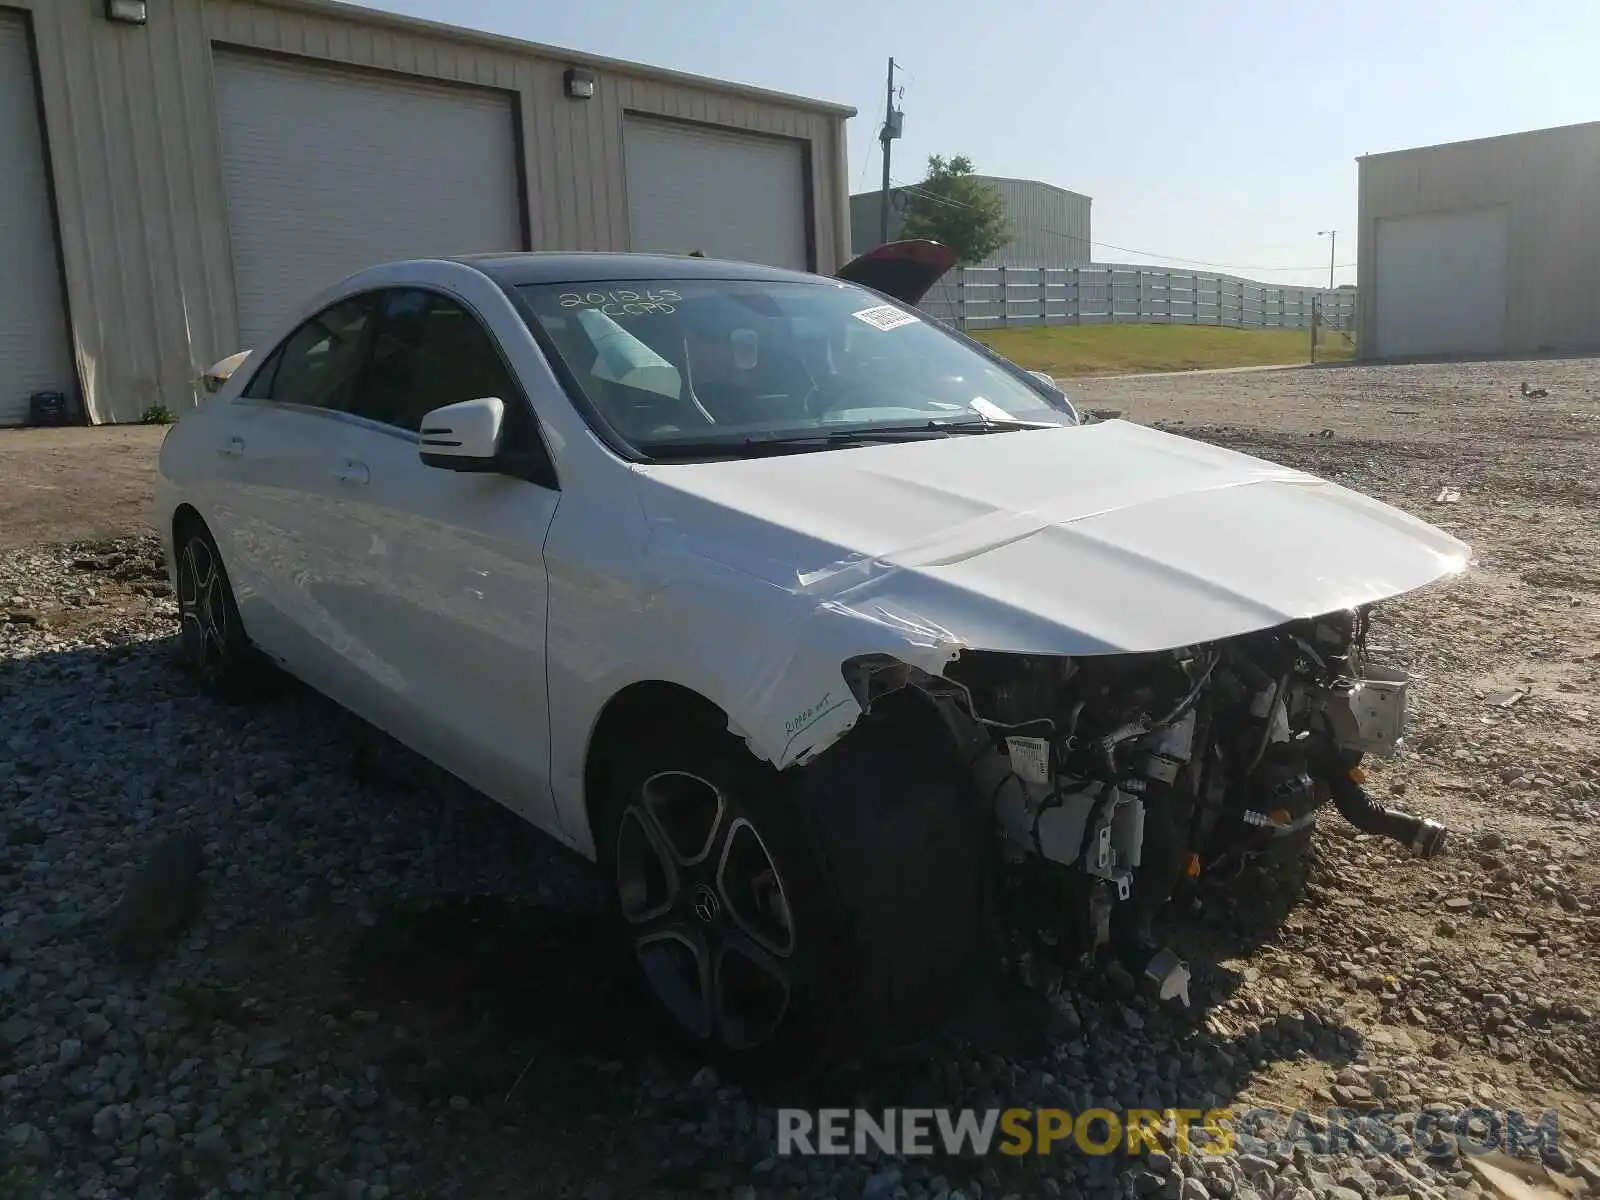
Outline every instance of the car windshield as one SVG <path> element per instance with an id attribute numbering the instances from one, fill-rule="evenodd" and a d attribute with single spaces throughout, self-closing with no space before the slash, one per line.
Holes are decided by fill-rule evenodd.
<path id="1" fill-rule="evenodd" d="M 991 359 L 936 324 L 861 288 L 835 281 L 754 281 L 695 279 L 522 286 L 518 289 L 547 345 L 560 358 L 591 412 L 634 450 L 659 459 L 789 452 L 863 443 L 1077 424 L 1077 416 L 1062 395 L 1018 369 Z"/>

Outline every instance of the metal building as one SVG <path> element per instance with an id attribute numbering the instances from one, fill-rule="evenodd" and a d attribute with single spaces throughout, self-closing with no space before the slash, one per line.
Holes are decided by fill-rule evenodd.
<path id="1" fill-rule="evenodd" d="M 986 267 L 1066 267 L 1088 265 L 1091 260 L 1091 197 L 1040 181 L 992 176 L 976 176 L 996 186 L 1004 200 L 1012 236 L 997 252 L 972 265 Z M 850 212 L 854 253 L 863 253 L 879 243 L 881 194 L 875 191 L 850 196 Z M 895 203 L 895 193 L 891 193 L 890 238 L 897 237 L 904 220 Z"/>
<path id="2" fill-rule="evenodd" d="M 148 406 L 192 404 L 200 372 L 220 358 L 249 345 L 310 292 L 381 259 L 511 249 L 633 249 L 706 254 L 830 272 L 849 257 L 845 123 L 853 109 L 316 0 L 0 0 L 0 425 L 27 420 L 33 392 L 65 392 L 75 414 L 91 421 L 135 421 Z"/>
<path id="3" fill-rule="evenodd" d="M 1366 156 L 1359 159 L 1359 350 L 1364 358 L 1600 350 L 1600 122 Z"/>

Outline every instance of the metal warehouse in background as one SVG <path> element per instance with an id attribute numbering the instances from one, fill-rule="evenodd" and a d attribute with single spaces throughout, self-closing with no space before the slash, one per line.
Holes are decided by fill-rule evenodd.
<path id="1" fill-rule="evenodd" d="M 1600 122 L 1361 157 L 1359 161 L 1359 349 L 1365 358 L 1600 350 Z"/>
<path id="2" fill-rule="evenodd" d="M 33 393 L 63 392 L 73 413 L 91 421 L 135 421 L 149 405 L 191 405 L 203 369 L 268 333 L 297 302 L 357 269 L 386 259 L 513 249 L 651 250 L 720 256 L 830 272 L 849 258 L 845 122 L 853 109 L 315 0 L 0 0 L 0 213 L 0 425 L 27 421 Z"/>
<path id="3" fill-rule="evenodd" d="M 991 267 L 1066 267 L 1088 265 L 1091 260 L 1091 198 L 1045 182 L 1005 177 L 975 176 L 996 186 L 1005 204 L 1011 235 L 1005 246 L 972 266 Z M 881 192 L 873 191 L 850 196 L 850 214 L 854 253 L 861 254 L 879 244 Z M 904 222 L 900 211 L 891 211 L 890 239 L 897 238 Z M 905 188 L 896 188 L 891 196 L 902 194 Z"/>

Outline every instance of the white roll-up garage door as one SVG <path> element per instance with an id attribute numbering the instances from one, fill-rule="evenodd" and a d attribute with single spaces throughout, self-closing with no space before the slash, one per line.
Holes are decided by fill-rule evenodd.
<path id="1" fill-rule="evenodd" d="M 733 131 L 630 117 L 624 127 L 632 250 L 684 254 L 698 250 L 709 256 L 803 270 L 808 268 L 806 181 L 802 143 Z"/>
<path id="2" fill-rule="evenodd" d="M 0 13 L 0 425 L 22 424 L 28 419 L 30 394 L 40 391 L 58 391 L 70 396 L 75 393 L 73 365 L 63 305 L 56 238 L 27 28 L 24 17 Z"/>
<path id="3" fill-rule="evenodd" d="M 397 259 L 522 249 L 522 238 L 513 98 L 503 93 L 402 80 L 222 51 L 216 57 L 216 89 L 242 343 L 247 348 L 317 291 L 362 268 Z"/>
<path id="4" fill-rule="evenodd" d="M 1480 209 L 1421 214 L 1377 221 L 1376 237 L 1376 357 L 1495 353 L 1504 350 L 1508 237 L 1507 211 L 1503 206 Z"/>

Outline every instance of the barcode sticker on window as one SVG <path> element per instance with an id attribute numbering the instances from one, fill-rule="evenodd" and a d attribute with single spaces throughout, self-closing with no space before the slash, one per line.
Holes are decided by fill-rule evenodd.
<path id="1" fill-rule="evenodd" d="M 859 311 L 852 314 L 855 318 L 880 330 L 890 330 L 907 324 L 918 323 L 918 318 L 914 315 L 891 305 L 885 305 Z"/>
<path id="2" fill-rule="evenodd" d="M 1045 739 L 1028 737 L 1008 736 L 1006 742 L 1013 769 L 1024 782 L 1046 785 L 1049 781 L 1049 745 Z"/>

